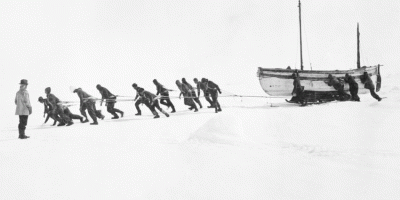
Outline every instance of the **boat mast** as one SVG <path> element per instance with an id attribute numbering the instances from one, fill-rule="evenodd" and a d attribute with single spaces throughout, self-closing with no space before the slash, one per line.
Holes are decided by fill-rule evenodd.
<path id="1" fill-rule="evenodd" d="M 303 70 L 303 64 L 302 49 L 302 38 L 301 23 L 301 5 L 300 0 L 299 1 L 299 6 L 298 4 L 299 10 L 299 19 L 300 35 L 300 58 L 301 70 Z"/>
<path id="2" fill-rule="evenodd" d="M 360 42 L 359 38 L 360 36 L 359 29 L 359 25 L 357 22 L 357 68 L 359 69 L 361 67 L 360 64 Z"/>

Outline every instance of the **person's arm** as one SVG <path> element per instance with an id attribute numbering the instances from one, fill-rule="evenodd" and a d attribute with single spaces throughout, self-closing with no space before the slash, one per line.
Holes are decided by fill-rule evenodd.
<path id="1" fill-rule="evenodd" d="M 44 123 L 47 123 L 48 119 L 50 118 L 50 114 L 47 114 L 47 116 Z"/>
<path id="2" fill-rule="evenodd" d="M 29 112 L 29 114 L 32 114 L 32 108 L 29 97 L 29 93 L 27 91 L 25 92 L 24 93 L 24 103 L 27 108 L 28 108 Z"/>
<path id="3" fill-rule="evenodd" d="M 216 88 L 220 94 L 222 93 L 218 85 L 216 84 L 215 83 Z"/>
<path id="4" fill-rule="evenodd" d="M 156 95 L 159 95 L 162 88 L 161 87 L 157 85 L 157 89 L 156 87 L 157 92 Z"/>

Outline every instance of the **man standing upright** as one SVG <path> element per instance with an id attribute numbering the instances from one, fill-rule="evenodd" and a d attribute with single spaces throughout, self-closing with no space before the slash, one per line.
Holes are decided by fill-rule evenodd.
<path id="1" fill-rule="evenodd" d="M 30 103 L 29 94 L 27 90 L 26 91 L 28 83 L 26 79 L 22 79 L 20 83 L 20 88 L 19 90 L 16 94 L 15 100 L 16 108 L 16 115 L 19 115 L 19 123 L 18 127 L 19 133 L 19 139 L 26 139 L 30 137 L 25 135 L 25 131 L 29 115 L 32 114 L 32 108 Z"/>
<path id="2" fill-rule="evenodd" d="M 99 84 L 96 87 L 99 91 L 102 96 L 102 101 L 101 99 L 100 106 L 101 106 L 105 98 L 106 100 L 107 111 L 113 115 L 112 119 L 117 119 L 120 117 L 115 113 L 117 112 L 121 114 L 121 118 L 123 117 L 124 113 L 124 112 L 118 109 L 114 108 L 116 101 L 116 96 L 110 92 L 109 91 L 107 88 L 103 87 Z"/>

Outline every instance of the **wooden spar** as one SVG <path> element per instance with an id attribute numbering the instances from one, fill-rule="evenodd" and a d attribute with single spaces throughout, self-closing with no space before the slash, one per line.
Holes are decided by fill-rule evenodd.
<path id="1" fill-rule="evenodd" d="M 299 1 L 299 6 L 298 4 L 299 10 L 299 24 L 300 32 L 299 30 L 300 34 L 300 58 L 301 70 L 303 70 L 303 64 L 302 49 L 302 37 L 301 22 L 301 5 L 300 0 Z"/>
<path id="2" fill-rule="evenodd" d="M 360 37 L 359 29 L 359 25 L 357 22 L 357 69 L 359 69 L 361 67 L 360 62 L 360 40 L 359 36 Z"/>

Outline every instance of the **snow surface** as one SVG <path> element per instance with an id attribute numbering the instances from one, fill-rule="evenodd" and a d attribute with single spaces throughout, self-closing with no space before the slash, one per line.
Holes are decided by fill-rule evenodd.
<path id="1" fill-rule="evenodd" d="M 221 97 L 223 111 L 217 114 L 211 109 L 202 109 L 196 113 L 190 111 L 185 108 L 182 101 L 174 100 L 179 111 L 168 118 L 162 115 L 160 119 L 153 119 L 149 111 L 143 107 L 144 115 L 140 117 L 134 116 L 133 104 L 118 102 L 116 105 L 127 113 L 122 119 L 110 120 L 111 114 L 97 126 L 81 124 L 76 120 L 74 125 L 67 127 L 53 127 L 48 124 L 30 122 L 26 132 L 32 138 L 25 140 L 17 140 L 17 127 L 4 128 L 1 132 L 0 147 L 0 178 L 1 182 L 0 199 L 396 199 L 400 198 L 398 191 L 400 187 L 400 140 L 398 121 L 400 94 L 394 92 L 386 93 L 397 86 L 384 86 L 381 95 L 386 94 L 388 98 L 378 102 L 369 95 L 361 95 L 362 102 L 334 102 L 326 104 L 301 107 L 291 104 L 283 103 L 283 99 L 274 99 L 270 100 L 245 98 L 228 101 Z"/>
<path id="2" fill-rule="evenodd" d="M 304 67 L 317 70 L 347 69 L 356 67 L 356 23 L 360 23 L 362 65 L 382 64 L 382 88 L 378 95 L 387 98 L 379 103 L 368 94 L 360 95 L 362 102 L 333 102 L 325 104 L 300 107 L 275 98 L 227 97 L 232 94 L 265 96 L 256 76 L 257 67 L 299 68 L 298 47 L 298 12 L 297 1 L 225 1 L 221 0 L 209 1 L 37 1 L 0 1 L 0 41 L 1 65 L 0 168 L 0 199 L 400 199 L 400 145 L 399 122 L 400 105 L 399 34 L 400 5 L 397 1 L 357 0 L 349 2 L 308 0 L 302 2 Z M 188 110 L 176 91 L 170 93 L 178 111 L 168 118 L 161 114 L 161 119 L 154 119 L 148 109 L 142 105 L 143 116 L 137 117 L 133 101 L 119 102 L 115 106 L 126 112 L 124 118 L 112 120 L 105 107 L 99 107 L 107 117 L 96 126 L 81 124 L 77 119 L 71 127 L 52 127 L 52 120 L 43 125 L 43 105 L 37 102 L 38 96 L 45 96 L 43 89 L 50 86 L 56 96 L 65 101 L 78 101 L 78 96 L 69 91 L 70 86 L 81 87 L 90 94 L 100 97 L 95 84 L 101 84 L 116 95 L 135 96 L 131 85 L 134 81 L 149 91 L 155 92 L 154 77 L 170 89 L 176 90 L 175 81 L 184 77 L 192 83 L 193 78 L 205 77 L 216 82 L 222 89 L 220 100 L 223 111 L 217 114 L 205 107 L 196 113 Z M 26 133 L 31 139 L 18 140 L 18 118 L 15 114 L 14 98 L 22 78 L 28 79 L 33 113 L 29 118 Z M 70 106 L 71 111 L 79 115 L 78 106 Z M 202 97 L 203 105 L 209 105 Z"/>

